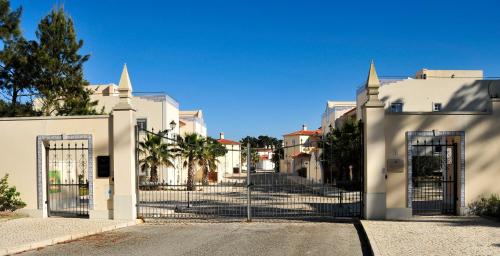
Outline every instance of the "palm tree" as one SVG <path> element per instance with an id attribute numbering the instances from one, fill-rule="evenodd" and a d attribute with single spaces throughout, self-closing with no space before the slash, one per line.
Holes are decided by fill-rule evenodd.
<path id="1" fill-rule="evenodd" d="M 219 162 L 217 158 L 223 156 L 227 153 L 227 149 L 221 144 L 212 138 L 208 137 L 205 141 L 203 147 L 202 156 L 199 162 L 203 169 L 203 173 L 202 184 L 204 185 L 208 185 L 208 177 L 210 170 L 215 170 Z"/>
<path id="2" fill-rule="evenodd" d="M 138 149 L 139 153 L 142 157 L 139 162 L 143 171 L 150 169 L 150 182 L 158 182 L 158 167 L 162 166 L 169 167 L 175 166 L 171 160 L 175 157 L 168 148 L 168 144 L 163 141 L 163 133 L 155 134 L 148 133 L 144 141 L 139 142 Z"/>
<path id="3" fill-rule="evenodd" d="M 250 158 L 251 166 L 249 167 L 247 167 L 247 171 L 250 171 L 250 167 L 253 166 L 254 166 L 259 162 L 260 158 L 256 150 L 252 148 L 251 147 Z M 247 150 L 245 149 L 243 149 L 241 155 L 243 163 L 247 164 Z"/>
<path id="4" fill-rule="evenodd" d="M 183 166 L 188 168 L 187 190 L 192 192 L 195 188 L 194 178 L 196 165 L 204 162 L 203 159 L 203 154 L 205 143 L 205 139 L 197 134 L 193 133 L 189 133 L 184 136 L 184 138 L 179 136 L 177 140 L 177 149 L 178 155 L 184 159 Z"/>

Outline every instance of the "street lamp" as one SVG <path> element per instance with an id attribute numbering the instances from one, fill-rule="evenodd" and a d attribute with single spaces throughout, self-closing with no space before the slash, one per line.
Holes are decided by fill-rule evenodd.
<path id="1" fill-rule="evenodd" d="M 171 129 L 165 129 L 166 136 L 168 137 L 168 134 L 169 132 L 174 130 L 177 124 L 176 123 L 173 119 L 169 124 L 170 128 Z"/>

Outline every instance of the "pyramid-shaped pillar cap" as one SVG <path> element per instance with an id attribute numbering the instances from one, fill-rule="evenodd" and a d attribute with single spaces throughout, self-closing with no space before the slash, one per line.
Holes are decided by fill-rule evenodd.
<path id="1" fill-rule="evenodd" d="M 366 83 L 366 87 L 380 87 L 380 83 L 376 70 L 375 65 L 373 60 L 372 59 L 370 66 L 367 81 Z"/>
<path id="2" fill-rule="evenodd" d="M 118 88 L 120 92 L 125 91 L 123 92 L 128 91 L 131 93 L 132 93 L 132 87 L 128 72 L 127 66 L 128 65 L 124 64 L 119 83 L 119 87 Z"/>
<path id="3" fill-rule="evenodd" d="M 119 102 L 114 108 L 114 110 L 127 110 L 132 109 L 131 101 L 132 95 L 132 87 L 126 64 L 125 63 L 121 74 L 121 75 L 118 88 L 119 94 Z"/>
<path id="4" fill-rule="evenodd" d="M 367 97 L 367 101 L 364 106 L 375 107 L 383 107 L 384 103 L 380 101 L 379 97 L 378 99 L 380 84 L 381 86 L 375 67 L 374 61 L 372 59 L 370 66 L 368 76 L 365 87 Z"/>

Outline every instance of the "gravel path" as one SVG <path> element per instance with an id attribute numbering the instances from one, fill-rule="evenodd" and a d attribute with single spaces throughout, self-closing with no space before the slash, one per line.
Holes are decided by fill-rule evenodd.
<path id="1" fill-rule="evenodd" d="M 73 237 L 80 237 L 86 233 L 96 233 L 105 230 L 113 229 L 118 225 L 123 225 L 127 223 L 122 221 L 104 220 L 96 220 L 69 218 L 20 218 L 0 221 L 0 255 L 5 253 L 6 249 L 16 251 L 17 248 L 21 249 L 34 244 L 44 244 L 51 240 L 55 240 L 62 241 L 69 240 Z"/>
<path id="2" fill-rule="evenodd" d="M 406 221 L 361 221 L 368 235 L 375 253 L 379 255 L 491 255 L 500 255 L 500 222 L 476 217 L 417 217 Z"/>
<path id="3" fill-rule="evenodd" d="M 189 223 L 147 224 L 139 225 L 84 238 L 73 242 L 52 246 L 36 251 L 28 252 L 22 255 L 175 255 L 215 255 L 219 256 L 248 255 L 268 255 L 272 256 L 285 255 L 289 256 L 298 255 L 362 255 L 361 244 L 356 229 L 352 223 L 309 223 L 305 222 L 293 223 L 242 223 Z"/>

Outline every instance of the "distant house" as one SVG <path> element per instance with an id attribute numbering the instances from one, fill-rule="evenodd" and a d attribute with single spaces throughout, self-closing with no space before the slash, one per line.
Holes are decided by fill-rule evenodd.
<path id="1" fill-rule="evenodd" d="M 317 142 L 321 139 L 322 129 L 312 130 L 308 130 L 306 125 L 303 125 L 301 130 L 283 135 L 284 146 L 284 153 L 283 158 L 280 162 L 280 172 L 284 173 L 304 176 L 311 179 L 320 180 L 321 174 L 321 170 L 317 170 L 316 162 L 318 163 L 319 156 L 317 148 Z M 317 175 L 314 171 L 318 171 Z"/>
<path id="2" fill-rule="evenodd" d="M 229 177 L 236 176 L 241 174 L 241 146 L 239 142 L 231 140 L 225 138 L 224 133 L 220 132 L 220 137 L 217 141 L 223 145 L 228 151 L 225 155 L 218 158 L 217 173 L 217 181 L 219 182 L 223 181 Z"/>
<path id="3" fill-rule="evenodd" d="M 328 133 L 332 129 L 336 127 L 336 120 L 346 113 L 350 111 L 356 107 L 356 101 L 327 101 L 326 108 L 322 115 L 321 122 L 321 129 L 324 135 Z"/>
<path id="4" fill-rule="evenodd" d="M 273 148 L 269 147 L 267 148 L 259 148 L 255 149 L 259 157 L 259 161 L 257 164 L 256 170 L 260 170 L 267 171 L 274 170 L 275 166 L 274 162 L 272 161 L 274 153 L 274 152 Z"/>
<path id="5" fill-rule="evenodd" d="M 183 110 L 179 112 L 179 118 L 181 122 L 180 131 L 181 136 L 183 136 L 187 133 L 195 133 L 205 137 L 207 136 L 207 130 L 205 122 L 203 118 L 203 115 L 202 110 Z"/>

